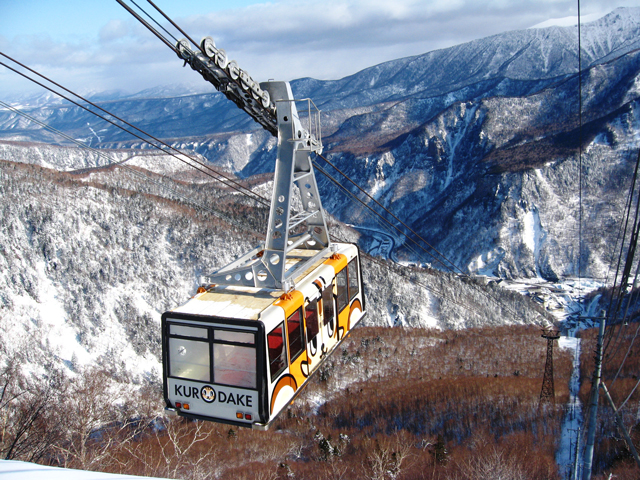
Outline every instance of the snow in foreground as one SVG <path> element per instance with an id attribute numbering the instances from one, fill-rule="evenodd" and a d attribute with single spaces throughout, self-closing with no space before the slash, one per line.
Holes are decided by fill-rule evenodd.
<path id="1" fill-rule="evenodd" d="M 7 460 L 0 460 L 0 479 L 5 480 L 21 480 L 37 478 L 45 478 L 48 480 L 137 480 L 154 480 L 154 477 L 145 477 L 115 474 L 77 470 L 39 465 L 27 462 Z M 155 480 L 163 480 L 156 477 Z"/>

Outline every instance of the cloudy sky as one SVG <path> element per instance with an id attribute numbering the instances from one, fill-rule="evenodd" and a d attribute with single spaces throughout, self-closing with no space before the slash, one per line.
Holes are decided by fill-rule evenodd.
<path id="1" fill-rule="evenodd" d="M 162 9 L 196 41 L 208 35 L 259 82 L 269 79 L 290 80 L 307 76 L 322 79 L 338 79 L 384 61 L 419 54 L 507 31 L 556 24 L 575 24 L 577 20 L 577 0 L 280 0 L 179 0 L 155 0 L 156 5 Z M 201 89 L 207 85 L 198 74 L 183 66 L 179 59 L 114 0 L 0 0 L 0 51 L 28 65 L 71 89 L 84 94 L 97 91 L 120 90 L 131 93 L 163 85 L 182 84 L 186 88 Z M 0 100 L 9 100 L 15 95 L 43 91 L 0 65 Z M 619 6 L 640 7 L 640 0 L 583 0 L 580 5 L 583 21 L 595 20 Z M 125 0 L 131 6 L 134 1 L 150 13 L 155 12 L 146 0 Z M 9 63 L 3 56 L 0 61 Z"/>

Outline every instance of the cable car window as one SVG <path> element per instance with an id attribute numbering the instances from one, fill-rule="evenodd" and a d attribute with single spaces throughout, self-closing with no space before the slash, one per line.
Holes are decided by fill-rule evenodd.
<path id="1" fill-rule="evenodd" d="M 214 343 L 213 346 L 214 368 L 214 382 L 216 383 L 248 388 L 256 388 L 256 351 L 254 347 L 246 347 L 233 345 Z M 243 335 L 251 335 L 253 338 L 253 334 L 240 333 Z M 227 333 L 236 333 L 234 332 L 224 332 Z"/>
<path id="2" fill-rule="evenodd" d="M 289 346 L 291 354 L 291 363 L 303 352 L 305 347 L 301 308 L 300 308 L 287 319 L 287 328 L 289 339 Z"/>
<path id="3" fill-rule="evenodd" d="M 182 325 L 170 324 L 170 334 L 175 335 L 207 339 L 208 337 L 208 331 L 206 328 L 202 328 L 186 326 Z"/>
<path id="4" fill-rule="evenodd" d="M 255 337 L 253 333 L 232 331 L 218 330 L 214 330 L 214 339 L 223 341 L 241 343 L 255 344 Z"/>
<path id="5" fill-rule="evenodd" d="M 280 325 L 270 332 L 267 336 L 270 366 L 271 381 L 273 382 L 281 372 L 285 369 L 286 363 L 286 350 L 284 344 L 284 326 L 282 322 Z"/>
<path id="6" fill-rule="evenodd" d="M 307 332 L 307 340 L 310 341 L 319 333 L 318 316 L 318 303 L 316 299 L 310 301 L 305 308 L 305 317 Z"/>
<path id="7" fill-rule="evenodd" d="M 358 258 L 354 256 L 354 258 L 348 265 L 348 271 L 349 293 L 349 301 L 353 300 L 355 296 L 359 293 L 358 270 Z"/>
<path id="8" fill-rule="evenodd" d="M 340 312 L 347 306 L 348 302 L 347 277 L 347 269 L 345 268 L 336 275 L 337 293 L 337 304 L 338 312 Z"/>
<path id="9" fill-rule="evenodd" d="M 193 380 L 210 382 L 210 366 L 209 343 L 207 342 L 173 338 L 169 338 L 169 375 Z"/>
<path id="10" fill-rule="evenodd" d="M 325 326 L 329 324 L 333 319 L 334 317 L 334 313 L 333 294 L 332 287 L 330 284 L 322 293 L 323 318 L 323 322 Z"/>

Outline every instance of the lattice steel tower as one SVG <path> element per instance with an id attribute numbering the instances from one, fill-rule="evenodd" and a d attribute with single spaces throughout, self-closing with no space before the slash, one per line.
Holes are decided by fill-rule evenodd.
<path id="1" fill-rule="evenodd" d="M 547 355 L 544 375 L 540 397 L 539 407 L 547 403 L 555 403 L 554 377 L 553 370 L 553 341 L 560 338 L 559 332 L 544 330 L 541 336 L 547 339 Z"/>

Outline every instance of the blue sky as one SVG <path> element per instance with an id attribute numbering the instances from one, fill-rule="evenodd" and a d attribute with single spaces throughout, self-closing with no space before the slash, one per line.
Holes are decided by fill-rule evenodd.
<path id="1" fill-rule="evenodd" d="M 183 0 L 179 1 L 155 0 L 156 4 L 197 40 L 208 35 L 258 81 L 273 79 L 289 80 L 307 76 L 324 79 L 338 79 L 384 61 L 423 53 L 510 30 L 528 28 L 547 22 L 564 24 L 576 20 L 577 2 L 561 0 L 360 0 L 279 0 L 261 1 Z M 199 75 L 182 66 L 181 62 L 170 50 L 143 28 L 114 0 L 0 0 L 0 51 L 51 77 L 69 88 L 85 94 L 98 91 L 121 90 L 132 93 L 157 86 L 182 84 L 186 90 L 207 88 Z M 581 4 L 582 14 L 588 21 L 597 18 L 620 6 L 640 6 L 640 0 L 622 1 L 583 0 Z M 0 97 L 42 91 L 0 66 Z M 134 0 L 151 13 L 152 7 L 144 0 Z"/>

